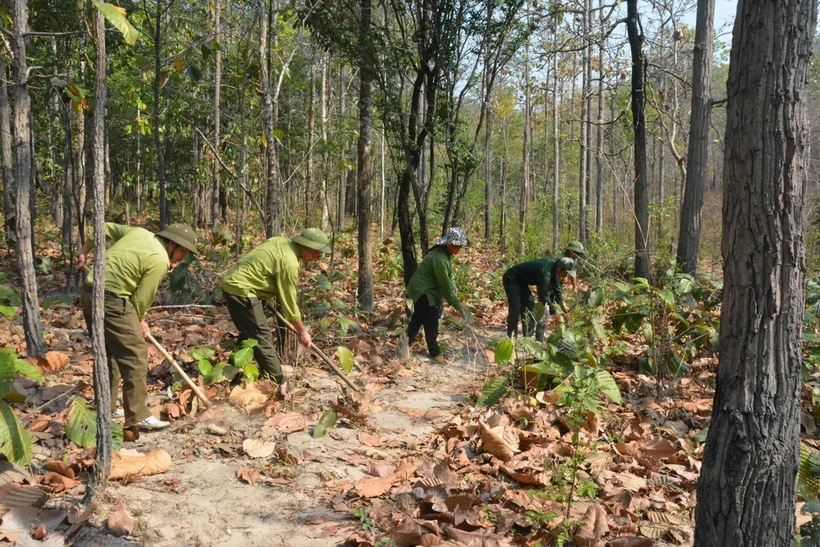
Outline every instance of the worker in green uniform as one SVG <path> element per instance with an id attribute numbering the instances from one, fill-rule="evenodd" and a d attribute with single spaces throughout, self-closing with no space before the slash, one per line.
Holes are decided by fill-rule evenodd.
<path id="1" fill-rule="evenodd" d="M 442 363 L 444 360 L 437 342 L 439 321 L 443 310 L 443 304 L 445 300 L 463 316 L 468 323 L 472 323 L 472 315 L 458 299 L 452 271 L 451 258 L 459 253 L 462 247 L 469 245 L 465 231 L 461 228 L 451 227 L 446 235 L 436 240 L 435 245 L 426 255 L 408 284 L 407 295 L 413 302 L 413 309 L 407 332 L 408 340 L 411 344 L 423 326 L 430 358 Z"/>
<path id="2" fill-rule="evenodd" d="M 156 234 L 142 228 L 105 223 L 105 240 L 111 243 L 106 253 L 104 307 L 104 336 L 110 376 L 112 412 L 115 412 L 120 378 L 123 384 L 122 393 L 126 428 L 135 426 L 141 429 L 161 429 L 171 424 L 153 416 L 147 406 L 147 388 L 148 354 L 146 340 L 150 331 L 144 317 L 149 306 L 153 303 L 159 284 L 170 269 L 184 260 L 188 252 L 196 252 L 196 235 L 192 228 L 184 224 L 173 224 Z M 86 322 L 90 330 L 91 320 L 93 275 L 89 272 L 81 292 L 81 302 Z M 75 257 L 74 264 L 81 269 L 86 266 L 89 254 L 94 248 L 93 239 L 89 238 Z"/>
<path id="3" fill-rule="evenodd" d="M 585 248 L 581 241 L 575 240 L 567 244 L 563 251 L 561 256 L 570 258 L 575 261 L 575 266 L 576 276 L 571 278 L 571 282 L 573 290 L 577 289 L 577 277 L 581 272 L 581 267 L 582 263 L 586 258 Z"/>
<path id="4" fill-rule="evenodd" d="M 568 276 L 573 278 L 576 276 L 574 259 L 566 257 L 558 259 L 539 259 L 527 261 L 511 267 L 505 271 L 502 279 L 509 305 L 507 325 L 507 335 L 511 337 L 517 334 L 519 321 L 523 322 L 523 336 L 531 336 L 533 332 L 535 313 L 535 302 L 529 285 L 535 285 L 537 289 L 538 301 L 547 306 L 550 314 L 555 314 L 555 305 L 559 305 L 565 313 L 569 310 L 563 299 L 562 282 Z"/>
<path id="5" fill-rule="evenodd" d="M 258 342 L 253 348 L 255 358 L 259 366 L 261 375 L 269 377 L 278 384 L 281 395 L 285 398 L 289 398 L 287 382 L 283 374 L 280 361 L 273 344 L 272 334 L 263 307 L 263 301 L 276 297 L 283 316 L 296 329 L 300 343 L 309 348 L 311 344 L 311 336 L 302 321 L 302 316 L 297 303 L 297 284 L 300 268 L 300 261 L 307 263 L 317 259 L 321 253 L 329 253 L 328 236 L 318 228 L 308 228 L 292 239 L 281 237 L 270 238 L 241 258 L 223 277 L 220 284 L 230 315 L 240 334 L 239 340 L 254 339 Z"/>

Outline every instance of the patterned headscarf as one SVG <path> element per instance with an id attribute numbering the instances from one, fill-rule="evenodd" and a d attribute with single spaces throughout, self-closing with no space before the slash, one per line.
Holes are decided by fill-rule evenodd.
<path id="1" fill-rule="evenodd" d="M 465 231 L 461 228 L 451 227 L 446 234 L 435 241 L 435 245 L 450 245 L 460 247 L 464 247 L 470 244 Z"/>

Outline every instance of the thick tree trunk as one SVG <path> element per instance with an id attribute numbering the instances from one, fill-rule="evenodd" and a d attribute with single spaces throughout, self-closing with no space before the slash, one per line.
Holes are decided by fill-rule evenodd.
<path id="1" fill-rule="evenodd" d="M 712 417 L 699 481 L 694 545 L 701 547 L 743 546 L 748 547 L 791 546 L 795 527 L 795 480 L 799 458 L 802 319 L 806 265 L 804 200 L 807 181 L 807 76 L 817 15 L 817 0 L 786 0 L 779 2 L 740 2 L 734 28 L 727 92 L 728 100 L 724 167 L 723 220 L 724 297 L 720 341 L 721 349 Z"/>
<path id="2" fill-rule="evenodd" d="M 105 24 L 103 16 L 96 8 L 92 8 L 94 13 L 93 36 L 96 56 L 95 65 L 95 84 L 92 141 L 92 190 L 94 206 L 94 230 L 95 252 L 91 334 L 94 359 L 94 370 L 93 379 L 95 399 L 95 405 L 98 410 L 96 419 L 97 431 L 97 447 L 95 465 L 85 497 L 86 502 L 90 502 L 94 496 L 107 481 L 110 470 L 112 453 L 111 418 L 109 411 L 111 404 L 110 384 L 105 345 L 104 328 L 105 231 L 104 226 L 106 205 L 104 200 L 105 194 L 105 114 L 107 99 L 107 59 L 105 39 Z"/>
<path id="3" fill-rule="evenodd" d="M 374 66 L 369 37 L 372 11 L 372 0 L 360 0 L 361 22 L 359 39 L 360 55 L 359 120 L 358 126 L 359 130 L 357 157 L 358 236 L 358 301 L 363 311 L 368 312 L 372 311 L 374 302 L 373 285 L 371 210 L 372 195 L 371 124 L 372 84 Z"/>
<path id="4" fill-rule="evenodd" d="M 634 176 L 635 238 L 635 276 L 650 279 L 648 188 L 646 154 L 645 92 L 644 85 L 644 66 L 646 61 L 643 55 L 642 48 L 644 37 L 639 28 L 637 0 L 627 0 L 627 27 L 631 53 L 632 67 L 632 80 L 631 107 L 633 116 L 635 172 Z"/>
<path id="5" fill-rule="evenodd" d="M 28 9 L 26 0 L 13 0 L 14 31 L 12 42 L 14 61 L 14 80 L 15 98 L 14 121 L 17 194 L 16 198 L 17 222 L 17 247 L 18 263 L 22 285 L 22 303 L 24 328 L 28 354 L 32 356 L 43 355 L 46 351 L 42 324 L 39 312 L 39 303 L 34 261 L 31 204 L 32 192 L 32 177 L 31 136 L 29 122 L 31 110 L 31 100 L 28 87 L 28 71 L 25 38 L 28 28 Z"/>
<path id="6" fill-rule="evenodd" d="M 692 98 L 691 116 L 685 187 L 681 216 L 677 255 L 677 264 L 679 271 L 694 274 L 697 269 L 704 190 L 709 160 L 709 134 L 711 119 L 711 97 L 710 88 L 713 48 L 714 0 L 698 0 L 693 65 Z"/>

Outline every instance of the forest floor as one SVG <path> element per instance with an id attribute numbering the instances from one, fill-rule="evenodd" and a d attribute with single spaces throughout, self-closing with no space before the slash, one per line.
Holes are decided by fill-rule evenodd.
<path id="1" fill-rule="evenodd" d="M 144 455 L 162 449 L 170 458 L 170 466 L 160 474 L 135 473 L 109 483 L 89 519 L 67 542 L 79 546 L 346 546 L 353 547 L 434 545 L 478 547 L 556 545 L 638 547 L 692 544 L 697 479 L 703 450 L 702 433 L 711 414 L 716 356 L 706 351 L 690 361 L 685 374 L 671 381 L 645 374 L 639 363 L 646 350 L 639 339 L 615 341 L 624 347 L 605 367 L 623 397 L 622 405 L 596 393 L 567 392 L 569 378 L 550 388 L 532 386 L 521 368 L 527 356 L 519 350 L 517 364 L 496 365 L 492 348 L 502 338 L 506 309 L 495 252 L 470 247 L 459 258 L 456 276 L 468 276 L 472 291 L 465 295 L 478 323 L 473 329 L 444 316 L 441 330 L 447 362 L 441 365 L 426 359 L 423 342 L 414 342 L 409 360 L 398 359 L 393 319 L 404 304 L 396 262 L 387 239 L 377 255 L 377 308 L 370 318 L 355 314 L 355 281 L 343 272 L 355 270 L 354 253 L 344 252 L 335 267 L 320 263 L 301 280 L 315 343 L 335 358 L 333 347 L 350 348 L 357 363 L 347 376 L 361 391 L 352 391 L 314 355 L 301 346 L 297 361 L 287 368 L 293 399 L 283 403 L 269 382 L 202 385 L 214 406 L 206 410 L 187 389 L 168 392 L 179 380 L 159 352 L 149 346 L 151 411 L 173 422 L 167 430 L 146 433 L 121 447 Z M 91 347 L 80 312 L 62 292 L 65 282 L 59 273 L 38 276 L 42 297 L 50 302 L 43 314 L 51 358 L 37 362 L 48 376 L 42 384 L 18 378 L 11 387 L 26 400 L 14 408 L 34 438 L 34 459 L 28 469 L 0 470 L 0 482 L 33 485 L 47 493 L 52 522 L 24 544 L 59 546 L 72 519 L 63 513 L 82 500 L 94 451 L 69 442 L 64 431 L 77 395 L 93 404 Z M 189 353 L 196 348 L 214 348 L 222 361 L 229 353 L 222 346 L 236 331 L 222 306 L 176 307 L 166 284 L 148 317 L 153 333 L 199 383 L 202 379 Z M 0 331 L 0 343 L 24 355 L 25 341 L 19 317 Z M 193 274 L 201 296 L 217 285 L 219 266 L 204 262 Z M 588 321 L 592 311 L 571 305 L 588 288 L 581 282 L 576 292 L 566 291 L 572 310 L 567 323 Z M 510 390 L 489 408 L 476 407 L 477 397 L 490 395 L 506 377 Z M 598 412 L 570 415 L 580 397 L 596 401 Z M 322 437 L 314 434 L 333 410 L 338 418 Z M 13 259 L 0 266 L 9 276 L 0 283 L 15 284 Z M 7 543 L 0 525 L 0 546 Z"/>

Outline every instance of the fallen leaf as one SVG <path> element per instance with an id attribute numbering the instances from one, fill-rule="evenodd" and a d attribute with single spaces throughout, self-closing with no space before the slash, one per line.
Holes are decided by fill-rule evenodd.
<path id="1" fill-rule="evenodd" d="M 48 485 L 54 493 L 57 493 L 73 489 L 80 484 L 80 481 L 76 480 L 55 472 L 49 472 L 41 478 L 40 484 Z"/>
<path id="2" fill-rule="evenodd" d="M 361 443 L 368 446 L 377 447 L 383 446 L 386 442 L 386 441 L 377 436 L 368 433 L 363 431 L 359 431 L 358 438 Z"/>
<path id="3" fill-rule="evenodd" d="M 394 473 L 385 477 L 360 479 L 355 486 L 356 492 L 362 497 L 366 498 L 377 497 L 387 492 L 395 483 L 408 478 L 414 474 L 418 467 L 406 461 L 404 461 Z"/>
<path id="4" fill-rule="evenodd" d="M 657 543 L 650 538 L 633 536 L 624 536 L 609 540 L 607 544 L 610 547 L 654 547 Z"/>
<path id="5" fill-rule="evenodd" d="M 603 506 L 597 504 L 588 508 L 582 519 L 581 523 L 573 537 L 573 542 L 576 547 L 598 547 L 604 534 L 609 531 L 607 520 L 606 512 Z"/>
<path id="6" fill-rule="evenodd" d="M 302 413 L 289 412 L 287 413 L 280 413 L 273 416 L 265 422 L 264 427 L 270 426 L 274 427 L 283 434 L 306 430 L 308 426 L 307 418 Z"/>
<path id="7" fill-rule="evenodd" d="M 166 451 L 162 449 L 150 452 L 147 454 L 142 454 L 134 450 L 121 449 L 112 453 L 111 473 L 108 477 L 112 480 L 122 479 L 139 475 L 151 475 L 165 472 L 171 467 L 172 463 L 171 456 Z"/>
<path id="8" fill-rule="evenodd" d="M 108 529 L 116 536 L 122 536 L 129 535 L 133 532 L 135 524 L 133 518 L 128 511 L 124 500 L 120 500 L 110 513 L 107 522 Z"/>
<path id="9" fill-rule="evenodd" d="M 480 442 L 484 451 L 494 456 L 500 460 L 506 462 L 512 459 L 513 455 L 519 451 L 519 442 L 517 433 L 505 426 L 500 426 L 493 428 L 489 428 L 481 421 L 482 431 Z"/>
<path id="10" fill-rule="evenodd" d="M 48 460 L 45 464 L 49 470 L 60 474 L 71 479 L 75 479 L 75 473 L 71 466 L 62 461 L 56 460 Z"/>
<path id="11" fill-rule="evenodd" d="M 54 351 L 50 351 L 41 356 L 31 356 L 26 358 L 27 361 L 38 368 L 43 375 L 51 374 L 64 368 L 69 364 L 70 358 L 65 353 Z"/>
<path id="12" fill-rule="evenodd" d="M 236 471 L 237 477 L 251 485 L 255 484 L 258 480 L 260 476 L 259 471 L 253 468 L 242 468 Z"/>
<path id="13" fill-rule="evenodd" d="M 277 444 L 258 439 L 246 439 L 243 443 L 243 449 L 247 455 L 253 458 L 266 458 L 271 456 L 274 452 Z"/>
<path id="14" fill-rule="evenodd" d="M 259 391 L 255 384 L 251 384 L 246 388 L 239 386 L 234 387 L 229 396 L 229 401 L 233 404 L 240 407 L 247 412 L 250 412 L 264 406 L 267 401 L 269 396 Z"/>

